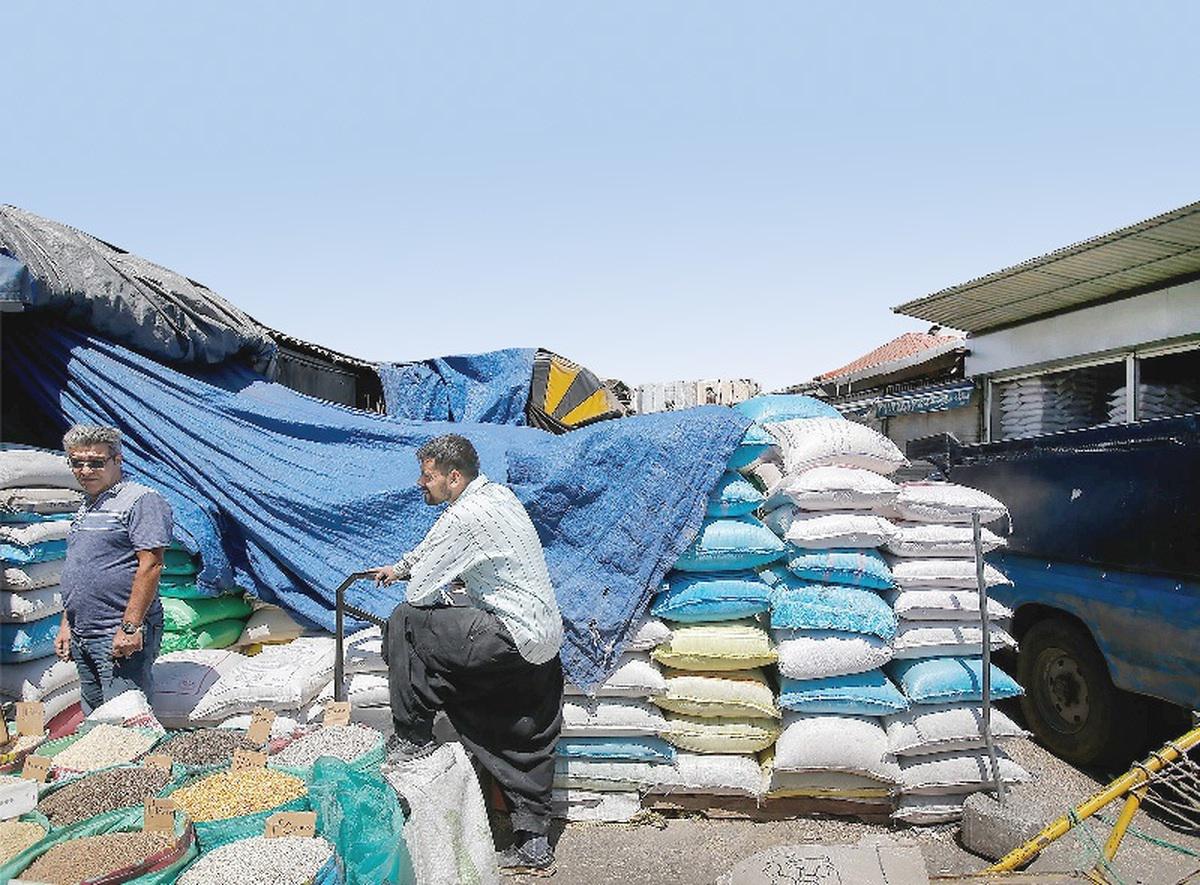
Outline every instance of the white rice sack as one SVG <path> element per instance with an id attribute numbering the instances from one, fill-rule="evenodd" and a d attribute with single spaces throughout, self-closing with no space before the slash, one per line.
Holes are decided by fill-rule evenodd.
<path id="1" fill-rule="evenodd" d="M 884 598 L 890 601 L 899 619 L 913 621 L 981 621 L 978 590 L 893 590 L 883 592 Z M 990 598 L 986 606 L 991 619 L 1010 619 L 1013 615 L 1013 610 Z"/>
<path id="2" fill-rule="evenodd" d="M 356 673 L 386 673 L 387 667 L 382 654 L 382 632 L 380 627 L 373 626 L 345 637 L 344 652 L 345 671 L 349 674 Z"/>
<path id="3" fill-rule="evenodd" d="M 563 716 L 562 737 L 656 735 L 666 727 L 666 722 L 660 710 L 644 701 L 629 699 L 590 699 L 579 697 L 565 697 L 563 703 Z"/>
<path id="4" fill-rule="evenodd" d="M 284 609 L 274 605 L 260 603 L 252 612 L 238 641 L 233 644 L 235 648 L 258 644 L 270 644 L 289 643 L 297 639 L 302 635 L 303 629 Z"/>
<path id="5" fill-rule="evenodd" d="M 767 512 L 763 522 L 773 531 L 795 546 L 808 549 L 853 548 L 874 548 L 882 546 L 892 539 L 896 530 L 889 520 L 875 514 L 861 511 L 808 511 L 786 506 Z"/>
<path id="6" fill-rule="evenodd" d="M 295 718 L 278 714 L 273 721 L 270 733 L 271 738 L 285 737 L 294 733 L 301 727 L 301 723 Z M 249 729 L 252 721 L 252 714 L 240 714 L 228 718 L 216 724 L 216 727 L 233 730 L 245 731 Z"/>
<path id="7" fill-rule="evenodd" d="M 49 487 L 83 491 L 70 468 L 63 452 L 35 448 L 16 444 L 0 443 L 0 488 L 31 487 Z"/>
<path id="8" fill-rule="evenodd" d="M 978 585 L 973 554 L 970 559 L 933 559 L 889 558 L 889 563 L 896 586 L 902 590 L 976 590 Z M 984 563 L 984 580 L 987 588 L 1012 584 L 1005 575 L 990 564 Z"/>
<path id="9" fill-rule="evenodd" d="M 764 506 L 769 509 L 786 504 L 791 504 L 804 510 L 817 511 L 869 510 L 892 505 L 900 489 L 895 483 L 876 472 L 859 468 L 837 467 L 816 467 L 799 474 L 787 476 L 771 487 Z"/>
<path id="10" fill-rule="evenodd" d="M 0 564 L 0 589 L 12 592 L 24 592 L 59 585 L 64 559 L 43 562 L 29 563 L 18 566 Z"/>
<path id="11" fill-rule="evenodd" d="M 68 489 L 44 488 L 13 488 L 0 490 L 0 513 L 14 513 L 48 515 L 67 513 L 75 513 L 83 502 L 83 495 L 79 492 Z"/>
<path id="12" fill-rule="evenodd" d="M 893 646 L 893 659 L 898 660 L 953 656 L 977 656 L 982 654 L 983 629 L 981 624 L 947 621 L 901 621 Z M 991 649 L 1016 648 L 1017 642 L 1007 631 L 996 625 L 990 625 Z"/>
<path id="13" fill-rule="evenodd" d="M 0 775 L 0 821 L 13 819 L 34 810 L 38 804 L 39 792 L 39 786 L 36 781 L 11 775 Z"/>
<path id="14" fill-rule="evenodd" d="M 155 715 L 149 699 L 140 689 L 135 688 L 124 691 L 102 704 L 85 717 L 85 723 L 99 724 L 103 723 L 118 726 L 135 727 L 148 729 L 165 734 L 165 729 Z"/>
<path id="15" fill-rule="evenodd" d="M 334 639 L 322 637 L 304 637 L 285 645 L 270 645 L 219 679 L 200 700 L 190 718 L 194 721 L 212 721 L 263 707 L 282 711 L 299 709 L 309 703 L 331 678 L 334 665 Z"/>
<path id="16" fill-rule="evenodd" d="M 351 703 L 352 709 L 358 707 L 369 707 L 390 706 L 389 680 L 387 674 L 367 673 L 358 673 L 349 676 L 347 687 L 346 699 Z M 315 703 L 323 704 L 334 699 L 334 683 L 331 679 L 318 693 Z"/>
<path id="17" fill-rule="evenodd" d="M 172 652 L 158 656 L 153 665 L 154 690 L 151 699 L 151 704 L 159 721 L 169 728 L 181 728 L 198 724 L 188 718 L 199 701 L 220 679 L 248 660 L 245 656 L 226 649 L 197 649 Z"/>
<path id="18" fill-rule="evenodd" d="M 909 462 L 891 440 L 866 426 L 839 418 L 797 419 L 771 424 L 766 428 L 779 440 L 786 474 L 798 474 L 813 468 L 825 466 L 839 466 L 865 469 L 884 475 L 889 475 Z"/>
<path id="19" fill-rule="evenodd" d="M 981 491 L 953 483 L 925 481 L 902 484 L 894 504 L 895 509 L 902 519 L 928 523 L 962 523 L 971 524 L 973 513 L 979 513 L 981 523 L 989 523 L 1007 515 L 1007 510 L 1001 502 Z"/>
<path id="20" fill-rule="evenodd" d="M 66 540 L 72 523 L 65 519 L 57 519 L 38 522 L 13 524 L 0 524 L 0 543 L 27 546 L 55 541 Z"/>
<path id="21" fill-rule="evenodd" d="M 79 680 L 76 664 L 72 661 L 62 661 L 52 657 L 16 663 L 10 663 L 0 666 L 0 698 L 22 701 L 41 701 L 50 693 L 65 686 L 77 684 Z"/>
<path id="22" fill-rule="evenodd" d="M 763 777 L 761 769 L 755 757 L 750 755 L 720 754 L 701 754 L 681 752 L 677 754 L 675 764 L 667 766 L 656 766 L 653 773 L 656 780 L 647 789 L 648 794 L 667 795 L 674 793 L 687 794 L 758 797 L 763 792 Z"/>
<path id="23" fill-rule="evenodd" d="M 934 796 L 918 795 L 902 795 L 892 816 L 894 820 L 913 825 L 926 825 L 955 822 L 962 818 L 965 800 L 972 792 Z"/>
<path id="24" fill-rule="evenodd" d="M 43 705 L 44 719 L 48 721 L 70 707 L 81 702 L 81 690 L 78 678 L 73 681 L 62 685 L 48 692 L 40 700 Z"/>
<path id="25" fill-rule="evenodd" d="M 619 659 L 617 669 L 596 689 L 595 697 L 618 697 L 643 698 L 661 694 L 666 691 L 666 682 L 661 672 L 645 652 L 626 653 Z M 568 682 L 563 689 L 566 695 L 584 695 L 582 690 Z"/>
<path id="26" fill-rule="evenodd" d="M 784 717 L 784 728 L 776 743 L 774 766 L 775 771 L 835 771 L 855 773 L 888 784 L 900 783 L 901 770 L 889 749 L 887 735 L 877 717 L 789 713 Z"/>
<path id="27" fill-rule="evenodd" d="M 625 647 L 627 652 L 650 651 L 661 643 L 671 639 L 671 629 L 659 618 L 647 615 L 640 623 Z"/>
<path id="28" fill-rule="evenodd" d="M 551 796 L 551 816 L 569 821 L 581 821 L 616 823 L 628 822 L 642 811 L 641 797 L 639 792 L 604 792 L 570 789 L 553 789 Z"/>
<path id="29" fill-rule="evenodd" d="M 631 761 L 605 761 L 590 759 L 557 757 L 555 763 L 553 786 L 560 789 L 572 789 L 625 792 L 638 790 L 655 780 L 654 769 L 660 766 L 651 763 Z"/>
<path id="30" fill-rule="evenodd" d="M 828 630 L 808 631 L 786 630 L 772 630 L 772 636 L 776 645 L 779 672 L 786 677 L 803 680 L 861 673 L 880 668 L 892 659 L 892 645 L 872 635 L 846 633 Z"/>
<path id="31" fill-rule="evenodd" d="M 984 749 L 986 745 L 983 732 L 983 710 L 978 704 L 947 704 L 943 705 L 916 705 L 903 712 L 883 717 L 891 751 L 896 756 L 910 756 Z M 999 741 L 1026 736 L 1025 732 L 1009 717 L 994 706 L 989 717 L 993 739 Z"/>
<path id="32" fill-rule="evenodd" d="M 994 782 L 989 757 L 986 751 L 968 751 L 901 757 L 900 762 L 902 786 L 905 794 L 937 796 L 982 790 L 991 787 Z M 1030 778 L 1028 773 L 997 748 L 998 765 L 1001 778 L 1006 784 L 1022 782 Z"/>
<path id="33" fill-rule="evenodd" d="M 885 549 L 896 556 L 926 559 L 943 558 L 975 557 L 975 551 L 972 526 L 910 523 L 894 524 L 894 533 L 884 545 Z M 986 528 L 981 527 L 981 545 L 984 553 L 1006 545 L 1006 541 Z"/>
<path id="34" fill-rule="evenodd" d="M 59 613 L 63 608 L 63 601 L 61 591 L 57 585 L 23 592 L 0 592 L 0 622 L 21 623 L 37 620 Z"/>
<path id="35" fill-rule="evenodd" d="M 664 693 L 653 698 L 654 703 L 668 711 L 699 717 L 766 717 L 778 719 L 781 714 L 773 691 L 761 669 L 716 672 L 712 673 L 695 672 L 668 668 L 664 673 L 666 682 Z"/>

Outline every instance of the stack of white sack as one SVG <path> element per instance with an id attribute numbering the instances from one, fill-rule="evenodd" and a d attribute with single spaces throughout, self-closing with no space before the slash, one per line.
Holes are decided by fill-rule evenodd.
<path id="1" fill-rule="evenodd" d="M 770 603 L 770 586 L 754 571 L 779 559 L 785 552 L 783 544 L 752 514 L 762 506 L 764 496 L 739 472 L 772 455 L 773 439 L 758 425 L 753 423 L 731 457 L 725 472 L 709 495 L 703 526 L 668 574 L 651 610 L 670 626 L 670 636 L 651 653 L 655 663 L 662 666 L 666 689 L 652 700 L 666 713 L 662 736 L 679 751 L 674 770 L 665 770 L 649 790 L 654 795 L 761 797 L 761 774 L 755 754 L 771 746 L 779 733 L 780 710 L 767 670 L 777 658 L 764 622 Z"/>
<path id="2" fill-rule="evenodd" d="M 667 690 L 664 677 L 648 653 L 671 634 L 666 625 L 656 617 L 647 617 L 638 625 L 613 673 L 589 695 L 568 681 L 564 687 L 563 730 L 557 746 L 552 804 L 555 816 L 571 820 L 626 822 L 641 810 L 641 791 L 658 779 L 657 771 L 674 763 L 675 750 L 658 736 L 664 721 L 649 700 Z"/>
<path id="3" fill-rule="evenodd" d="M 888 545 L 895 588 L 886 594 L 900 621 L 891 673 L 901 685 L 911 705 L 909 711 L 889 718 L 887 726 L 891 751 L 901 760 L 903 796 L 894 817 L 907 823 L 931 823 L 958 819 L 967 794 L 990 788 L 994 781 L 982 731 L 982 672 L 983 634 L 971 517 L 978 512 L 981 523 L 993 523 L 1008 515 L 1002 503 L 978 490 L 943 482 L 917 482 L 903 484 L 890 510 L 898 530 Z M 1013 613 L 998 602 L 988 599 L 989 639 L 992 650 L 1016 646 L 1006 629 Z M 992 733 L 999 743 L 1023 733 L 1002 711 L 992 708 Z M 992 668 L 992 698 L 998 700 L 1020 694 L 1020 687 L 997 667 Z M 1000 778 L 1017 782 L 1028 775 L 998 750 Z M 981 545 L 985 553 L 1006 543 L 990 529 L 981 528 Z M 988 588 L 1008 583 L 1001 571 L 984 563 L 984 580 Z"/>
<path id="4" fill-rule="evenodd" d="M 372 626 L 346 636 L 344 645 L 345 699 L 351 703 L 351 721 L 368 726 L 385 734 L 391 734 L 394 730 L 391 708 L 387 666 L 383 657 L 381 627 Z M 325 705 L 334 699 L 334 682 L 331 678 L 320 690 L 313 702 L 306 707 L 301 717 L 304 723 L 318 722 L 324 714 Z M 280 616 L 272 614 L 272 621 L 277 624 L 281 623 Z"/>
<path id="5" fill-rule="evenodd" d="M 40 701 L 51 733 L 68 720 L 80 718 L 80 694 L 78 674 L 73 663 L 57 660 L 54 645 L 61 621 L 63 605 L 59 584 L 72 515 L 77 511 L 84 497 L 63 453 L 5 444 L 0 445 L 0 665 L 0 701 Z"/>
<path id="6" fill-rule="evenodd" d="M 779 652 L 780 705 L 785 712 L 784 729 L 773 756 L 763 760 L 768 798 L 801 797 L 888 806 L 899 787 L 900 768 L 888 750 L 882 717 L 905 710 L 908 703 L 882 669 L 892 658 L 897 632 L 897 617 L 881 594 L 893 588 L 892 575 L 880 549 L 892 539 L 896 528 L 880 511 L 892 505 L 899 488 L 887 477 L 907 463 L 892 441 L 868 428 L 834 416 L 820 415 L 769 425 L 783 454 L 777 475 L 766 468 L 756 471 L 768 489 L 766 523 L 788 543 L 787 563 L 764 574 L 774 586 L 771 614 L 772 634 Z"/>

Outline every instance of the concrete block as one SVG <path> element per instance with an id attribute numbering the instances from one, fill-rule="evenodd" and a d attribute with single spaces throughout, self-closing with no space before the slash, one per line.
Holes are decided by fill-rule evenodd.
<path id="1" fill-rule="evenodd" d="M 1018 802 L 1010 795 L 1007 803 L 1002 807 L 993 796 L 985 793 L 975 793 L 965 800 L 961 828 L 961 842 L 968 850 L 992 860 L 997 860 L 1035 836 L 1049 823 L 1061 814 L 1061 805 L 1052 806 L 1039 804 L 1034 797 L 1023 795 Z"/>

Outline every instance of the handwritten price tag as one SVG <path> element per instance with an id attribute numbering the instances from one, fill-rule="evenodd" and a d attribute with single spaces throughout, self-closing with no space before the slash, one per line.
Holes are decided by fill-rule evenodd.
<path id="1" fill-rule="evenodd" d="M 241 771 L 256 768 L 261 768 L 265 766 L 267 757 L 265 753 L 242 749 L 236 749 L 233 754 L 231 766 L 232 771 Z"/>
<path id="2" fill-rule="evenodd" d="M 143 832 L 161 832 L 174 833 L 174 817 L 175 805 L 174 801 L 168 798 L 157 798 L 151 797 L 144 800 L 144 815 Z"/>
<path id="3" fill-rule="evenodd" d="M 155 754 L 144 757 L 143 763 L 145 767 L 167 772 L 171 771 L 173 761 L 171 757 L 163 754 Z"/>
<path id="4" fill-rule="evenodd" d="M 22 778 L 33 780 L 39 783 L 45 783 L 53 761 L 47 757 L 31 755 L 26 757 L 21 774 Z"/>
<path id="5" fill-rule="evenodd" d="M 263 708 L 259 708 L 253 711 L 251 722 L 247 734 L 248 740 L 257 745 L 265 744 L 269 738 L 276 716 L 275 711 Z"/>
<path id="6" fill-rule="evenodd" d="M 327 726 L 334 725 L 348 725 L 350 721 L 351 704 L 347 701 L 331 701 L 326 704 L 323 717 L 322 723 Z"/>
<path id="7" fill-rule="evenodd" d="M 268 838 L 273 838 L 291 836 L 312 838 L 315 833 L 316 812 L 279 812 L 267 818 L 264 835 Z"/>
<path id="8" fill-rule="evenodd" d="M 44 707 L 41 702 L 17 702 L 16 707 L 16 719 L 18 734 L 31 736 L 44 734 L 45 728 Z"/>

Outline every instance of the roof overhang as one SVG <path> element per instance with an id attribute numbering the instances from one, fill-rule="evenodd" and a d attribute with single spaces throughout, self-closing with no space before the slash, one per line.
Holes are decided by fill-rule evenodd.
<path id="1" fill-rule="evenodd" d="M 1200 201 L 1121 229 L 894 307 L 894 312 L 976 334 L 1079 308 L 1090 304 L 1137 294 L 1200 277 Z"/>
<path id="2" fill-rule="evenodd" d="M 846 387 L 880 386 L 910 377 L 919 377 L 922 372 L 944 362 L 951 366 L 967 349 L 967 341 L 955 338 L 900 359 L 874 365 L 853 372 L 814 380 L 827 389 Z M 869 380 L 876 383 L 866 385 Z M 919 367 L 920 371 L 910 371 Z"/>

